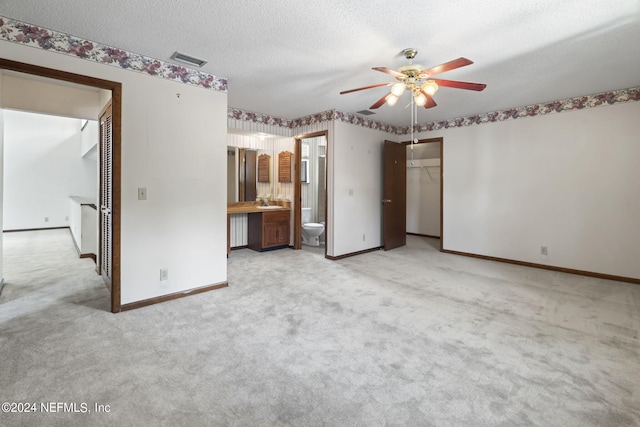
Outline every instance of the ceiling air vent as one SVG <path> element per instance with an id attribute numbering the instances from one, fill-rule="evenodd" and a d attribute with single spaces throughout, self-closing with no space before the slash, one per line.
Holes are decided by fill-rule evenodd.
<path id="1" fill-rule="evenodd" d="M 191 65 L 199 67 L 201 67 L 207 63 L 207 61 L 190 56 L 176 51 L 171 57 L 171 59 L 185 63 Z"/>
<path id="2" fill-rule="evenodd" d="M 357 112 L 359 114 L 367 116 L 371 115 L 376 114 L 376 113 L 369 110 L 362 110 Z"/>

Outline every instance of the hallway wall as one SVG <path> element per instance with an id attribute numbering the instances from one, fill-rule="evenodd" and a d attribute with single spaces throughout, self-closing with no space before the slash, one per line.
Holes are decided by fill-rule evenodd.
<path id="1" fill-rule="evenodd" d="M 69 226 L 69 196 L 76 196 L 91 199 L 97 203 L 97 159 L 82 157 L 82 141 L 81 120 L 33 113 L 5 110 L 4 183 L 4 230 L 64 227 Z"/>

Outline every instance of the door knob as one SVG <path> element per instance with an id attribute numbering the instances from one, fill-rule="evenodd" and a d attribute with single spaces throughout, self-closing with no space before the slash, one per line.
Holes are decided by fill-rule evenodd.
<path id="1" fill-rule="evenodd" d="M 383 199 L 382 202 L 385 203 L 390 203 L 393 202 L 389 199 Z"/>

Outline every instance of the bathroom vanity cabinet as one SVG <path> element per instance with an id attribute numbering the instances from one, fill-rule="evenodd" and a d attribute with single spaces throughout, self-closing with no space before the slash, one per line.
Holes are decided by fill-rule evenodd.
<path id="1" fill-rule="evenodd" d="M 290 241 L 290 210 L 275 210 L 248 214 L 248 247 L 256 251 L 260 251 L 288 246 Z"/>

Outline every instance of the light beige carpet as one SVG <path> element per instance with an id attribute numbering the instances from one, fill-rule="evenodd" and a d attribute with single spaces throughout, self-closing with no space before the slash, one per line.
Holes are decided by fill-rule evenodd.
<path id="1" fill-rule="evenodd" d="M 638 332 L 640 328 L 640 286 L 438 253 L 436 240 L 409 236 L 407 247 L 388 252 L 379 251 L 338 261 L 325 260 L 318 252 L 285 250 L 259 253 L 248 250 L 233 251 L 229 260 L 230 287 L 116 315 L 108 313 L 109 297 L 90 260 L 77 259 L 67 230 L 32 233 L 5 233 L 5 288 L 0 298 L 0 400 L 12 402 L 44 402 L 85 403 L 92 413 L 0 413 L 0 425 L 173 425 L 291 426 L 474 425 L 610 426 L 640 425 L 640 366 Z M 108 413 L 96 413 L 94 404 L 110 405 Z"/>

